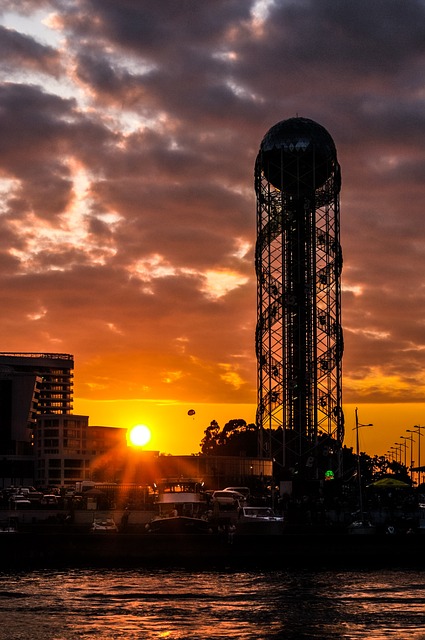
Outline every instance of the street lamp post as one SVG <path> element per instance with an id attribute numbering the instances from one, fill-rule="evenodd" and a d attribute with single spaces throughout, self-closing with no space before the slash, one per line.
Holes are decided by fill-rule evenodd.
<path id="1" fill-rule="evenodd" d="M 406 442 L 402 443 L 402 446 L 404 446 L 404 464 L 407 469 L 407 450 L 408 446 L 407 441 L 411 439 L 402 435 L 399 438 L 405 440 Z"/>
<path id="2" fill-rule="evenodd" d="M 402 444 L 397 442 L 393 443 L 396 445 L 397 449 L 397 460 L 401 466 L 402 463 L 402 454 L 401 450 L 402 448 Z"/>
<path id="3" fill-rule="evenodd" d="M 361 520 L 363 523 L 363 497 L 362 493 L 361 470 L 360 462 L 359 439 L 359 428 L 373 426 L 373 423 L 365 424 L 360 424 L 358 420 L 358 409 L 356 406 L 355 411 L 355 425 L 354 429 L 356 430 L 356 444 L 357 466 L 358 489 L 359 493 L 359 507 L 361 516 Z"/>
<path id="4" fill-rule="evenodd" d="M 404 447 L 404 451 L 405 463 L 406 461 L 406 448 L 408 446 L 404 443 L 400 443 L 396 442 L 395 444 L 399 447 L 400 455 L 400 465 L 402 465 L 402 447 Z"/>
<path id="5" fill-rule="evenodd" d="M 414 464 L 413 455 L 413 444 L 415 441 L 413 437 L 413 432 L 412 432 L 409 439 L 410 439 L 410 473 L 412 485 L 413 485 L 413 468 Z"/>
<path id="6" fill-rule="evenodd" d="M 425 428 L 425 426 L 423 426 L 415 425 L 413 430 L 408 430 L 406 431 L 410 433 L 414 433 L 418 434 L 418 459 L 417 463 L 418 473 L 417 479 L 418 477 L 418 487 L 421 483 L 421 473 L 420 469 L 421 465 L 421 441 L 420 439 L 423 435 L 420 430 Z"/>

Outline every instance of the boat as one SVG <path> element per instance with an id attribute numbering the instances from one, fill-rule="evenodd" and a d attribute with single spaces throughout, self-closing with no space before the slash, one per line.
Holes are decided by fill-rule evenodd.
<path id="1" fill-rule="evenodd" d="M 155 487 L 157 492 L 155 503 L 158 509 L 157 513 L 146 526 L 147 533 L 210 533 L 211 529 L 209 521 L 207 503 L 202 489 L 204 484 L 198 479 L 171 478 L 160 481 Z"/>
<path id="2" fill-rule="evenodd" d="M 15 533 L 17 532 L 17 528 L 16 521 L 15 521 L 10 518 L 0 521 L 0 534 L 6 534 Z"/>
<path id="3" fill-rule="evenodd" d="M 236 525 L 236 534 L 271 535 L 281 535 L 284 531 L 284 517 L 278 515 L 269 507 L 244 506 L 239 509 L 238 518 Z"/>
<path id="4" fill-rule="evenodd" d="M 208 520 L 204 518 L 182 516 L 176 515 L 178 516 L 158 517 L 154 518 L 151 522 L 146 525 L 146 530 L 150 533 L 157 533 L 170 534 L 205 533 L 209 534 L 213 532 L 210 524 Z"/>
<path id="5" fill-rule="evenodd" d="M 110 533 L 114 533 L 118 531 L 118 528 L 113 518 L 105 518 L 103 519 L 99 518 L 95 518 L 93 522 L 91 527 L 91 531 L 95 533 L 104 533 L 102 532 Z"/>
<path id="6" fill-rule="evenodd" d="M 349 535 L 372 535 L 376 534 L 376 527 L 368 520 L 362 519 L 364 520 L 356 520 L 349 525 L 347 529 Z"/>

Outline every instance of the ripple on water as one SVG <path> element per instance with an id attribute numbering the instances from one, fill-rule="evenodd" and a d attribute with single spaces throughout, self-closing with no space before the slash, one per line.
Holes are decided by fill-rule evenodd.
<path id="1" fill-rule="evenodd" d="M 207 640 L 226 639 L 251 640 L 356 639 L 381 640 L 407 637 L 411 640 L 423 640 L 425 636 L 425 587 L 421 572 L 390 571 L 382 572 L 286 572 L 282 571 L 246 572 L 123 571 L 72 570 L 68 571 L 41 571 L 0 574 L 0 640 L 116 640 L 138 638 L 149 640 L 167 638 L 175 640 L 201 638 Z"/>

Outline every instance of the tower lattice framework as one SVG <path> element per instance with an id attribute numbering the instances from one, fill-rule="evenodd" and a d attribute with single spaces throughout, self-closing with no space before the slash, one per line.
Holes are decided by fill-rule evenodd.
<path id="1" fill-rule="evenodd" d="M 258 395 L 257 422 L 259 434 L 259 454 L 266 457 L 274 455 L 284 468 L 302 462 L 308 465 L 313 456 L 318 436 L 325 434 L 342 444 L 344 434 L 344 421 L 342 409 L 342 364 L 343 342 L 341 322 L 341 295 L 340 282 L 342 266 L 339 220 L 340 169 L 333 140 L 323 126 L 304 118 L 293 118 L 278 123 L 268 131 L 262 141 L 255 165 L 255 185 L 257 200 L 257 242 L 256 246 L 257 310 L 256 344 L 258 376 Z"/>

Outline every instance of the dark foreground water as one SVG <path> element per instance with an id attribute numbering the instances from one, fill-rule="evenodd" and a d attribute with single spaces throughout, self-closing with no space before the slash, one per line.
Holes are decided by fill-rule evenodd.
<path id="1" fill-rule="evenodd" d="M 251 640 L 270 639 L 358 639 L 379 640 L 388 638 L 416 640 L 425 639 L 425 573 L 408 571 L 348 572 L 269 571 L 265 572 L 206 572 L 123 570 L 78 570 L 61 571 L 34 571 L 26 573 L 0 573 L 0 640 L 44 640 L 189 639 Z"/>

